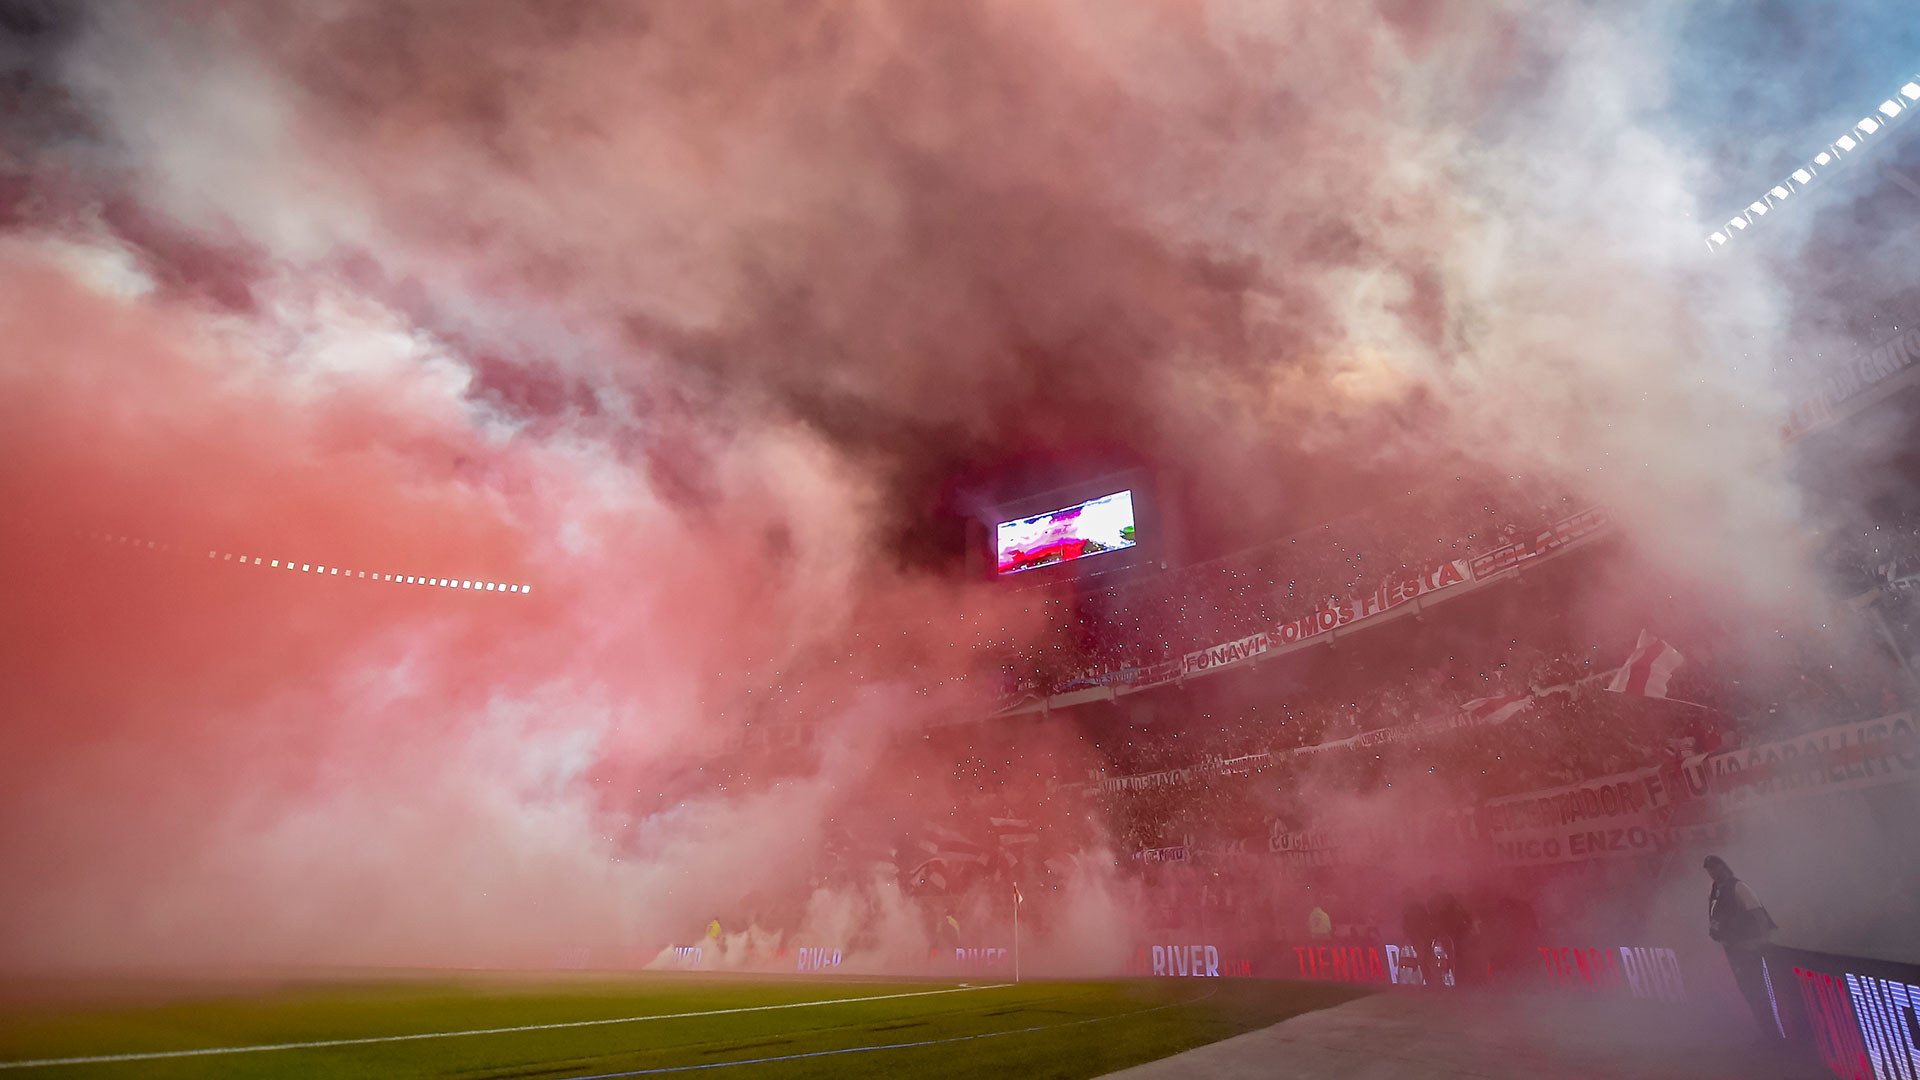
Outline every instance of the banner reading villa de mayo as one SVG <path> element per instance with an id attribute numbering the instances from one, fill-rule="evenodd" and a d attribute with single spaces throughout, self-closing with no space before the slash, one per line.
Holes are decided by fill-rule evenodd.
<path id="1" fill-rule="evenodd" d="M 1903 712 L 1872 720 L 1831 726 L 1793 738 L 1758 744 L 1737 750 L 1693 757 L 1683 765 L 1682 774 L 1688 793 L 1697 798 L 1714 798 L 1723 811 L 1743 809 L 1813 793 L 1848 791 L 1920 778 L 1920 748 L 1911 714 Z"/>
<path id="2" fill-rule="evenodd" d="M 1518 540 L 1477 556 L 1471 560 L 1470 569 L 1476 580 L 1486 579 L 1529 561 L 1547 556 L 1569 545 L 1605 530 L 1611 525 L 1611 517 L 1604 507 L 1592 507 L 1549 524 L 1530 537 Z"/>

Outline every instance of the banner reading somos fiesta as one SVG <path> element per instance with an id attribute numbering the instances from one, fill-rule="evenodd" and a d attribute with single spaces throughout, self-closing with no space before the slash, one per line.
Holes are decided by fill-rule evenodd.
<path id="1" fill-rule="evenodd" d="M 1428 594 L 1468 580 L 1469 568 L 1465 559 L 1440 563 L 1423 571 L 1388 580 L 1369 593 L 1326 605 L 1318 610 L 1285 623 L 1271 631 L 1263 631 L 1235 641 L 1187 653 L 1181 660 L 1180 671 L 1183 675 L 1252 658 L 1270 650 L 1342 628 L 1382 614 Z"/>
<path id="2" fill-rule="evenodd" d="M 1286 644 L 1368 619 L 1399 607 L 1420 597 L 1468 580 L 1468 566 L 1466 560 L 1454 560 L 1435 565 L 1419 573 L 1386 581 L 1372 592 L 1351 598 L 1280 626 L 1271 634 L 1278 644 Z"/>

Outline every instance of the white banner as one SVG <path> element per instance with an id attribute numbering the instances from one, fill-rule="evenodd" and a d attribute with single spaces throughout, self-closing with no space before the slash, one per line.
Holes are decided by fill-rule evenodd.
<path id="1" fill-rule="evenodd" d="M 1186 653 L 1180 660 L 1180 676 L 1253 659 L 1280 646 L 1290 644 L 1324 633 L 1334 631 L 1382 614 L 1434 592 L 1469 580 L 1470 567 L 1465 559 L 1436 564 L 1420 573 L 1389 580 L 1367 594 L 1329 603 L 1321 609 L 1288 622 L 1271 631 L 1262 631 L 1227 643 Z"/>
<path id="2" fill-rule="evenodd" d="M 1668 824 L 1676 797 L 1676 780 L 1671 768 L 1649 767 L 1560 787 L 1487 801 L 1473 813 L 1477 834 L 1491 842 L 1497 857 L 1509 864 L 1540 864 L 1662 852 L 1696 838 Z"/>
<path id="3" fill-rule="evenodd" d="M 1102 777 L 1099 785 L 1107 791 L 1140 790 L 1182 784 L 1212 771 L 1203 766 L 1193 766 L 1123 777 Z"/>
<path id="4" fill-rule="evenodd" d="M 1795 404 L 1782 428 L 1783 439 L 1789 442 L 1837 422 L 1844 416 L 1840 406 L 1900 373 L 1920 361 L 1920 327 L 1914 327 L 1898 335 L 1877 343 L 1841 364 L 1833 365 L 1821 385 Z"/>
<path id="5" fill-rule="evenodd" d="M 1476 579 L 1485 579 L 1532 560 L 1546 556 L 1568 545 L 1603 531 L 1612 523 L 1605 508 L 1595 507 L 1567 516 L 1541 529 L 1530 539 L 1518 540 L 1477 556 L 1471 560 L 1471 572 Z"/>
<path id="6" fill-rule="evenodd" d="M 1481 804 L 1475 815 L 1480 834 L 1497 837 L 1505 833 L 1591 823 L 1609 824 L 1673 804 L 1676 792 L 1660 767 L 1648 767 L 1559 787 L 1491 800 Z"/>
<path id="7" fill-rule="evenodd" d="M 1180 672 L 1184 674 L 1252 658 L 1270 650 L 1274 644 L 1271 633 L 1263 631 L 1238 640 L 1221 645 L 1188 653 L 1182 658 Z"/>
<path id="8" fill-rule="evenodd" d="M 1911 715 L 1903 712 L 1873 720 L 1827 727 L 1801 736 L 1689 759 L 1681 770 L 1689 793 L 1696 798 L 1715 798 L 1725 812 L 1813 793 L 1848 791 L 1920 778 L 1920 752 Z"/>
<path id="9" fill-rule="evenodd" d="M 1455 560 L 1438 564 L 1420 573 L 1387 581 L 1370 593 L 1329 604 L 1320 610 L 1281 625 L 1271 635 L 1276 644 L 1287 644 L 1346 627 L 1395 609 L 1429 594 L 1468 581 L 1469 568 L 1466 560 Z"/>
<path id="10" fill-rule="evenodd" d="M 1423 719 L 1395 727 L 1369 730 L 1349 737 L 1296 747 L 1286 752 L 1292 755 L 1308 755 L 1341 749 L 1365 749 L 1407 739 L 1428 736 L 1454 730 L 1502 723 L 1511 718 L 1495 711 L 1476 716 L 1464 711 L 1457 711 L 1450 714 Z M 1549 693 L 1567 692 L 1567 687 L 1553 687 L 1535 692 L 1535 697 Z"/>

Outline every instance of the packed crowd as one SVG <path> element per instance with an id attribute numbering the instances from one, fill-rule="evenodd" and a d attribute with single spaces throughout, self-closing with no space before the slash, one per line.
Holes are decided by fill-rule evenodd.
<path id="1" fill-rule="evenodd" d="M 1580 617 L 1575 596 L 1591 566 L 1577 559 L 1531 576 L 1524 587 L 1488 589 L 1423 619 L 1395 623 L 1269 663 L 1238 678 L 1206 680 L 1086 706 L 1052 722 L 1074 724 L 1094 766 L 1072 782 L 1091 796 L 1121 852 L 1179 848 L 1231 853 L 1259 840 L 1271 820 L 1305 817 L 1296 801 L 1308 790 L 1363 792 L 1420 782 L 1445 783 L 1463 804 L 1571 783 L 1895 710 L 1901 703 L 1896 666 L 1885 656 L 1836 654 L 1829 641 L 1778 636 L 1764 656 L 1706 615 L 1661 629 L 1685 658 L 1656 699 L 1610 691 L 1610 676 L 1634 649 L 1642 624 Z M 1471 702 L 1482 713 L 1523 698 L 1527 703 L 1492 722 L 1462 711 Z M 984 791 L 1000 781 L 987 769 L 967 776 Z M 1340 743 L 1373 732 L 1359 744 Z"/>
<path id="2" fill-rule="evenodd" d="M 1920 510 L 1883 515 L 1875 523 L 1839 529 L 1823 540 L 1839 591 L 1847 595 L 1858 595 L 1877 588 L 1884 589 L 1920 572 Z"/>

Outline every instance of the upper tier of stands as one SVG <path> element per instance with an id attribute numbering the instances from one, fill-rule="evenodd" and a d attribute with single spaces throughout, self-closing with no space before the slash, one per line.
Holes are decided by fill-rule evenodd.
<path id="1" fill-rule="evenodd" d="M 1341 519 L 1239 553 L 1078 593 L 1066 584 L 1036 598 L 1045 625 L 1042 634 L 1017 644 L 1010 639 L 988 642 L 1000 657 L 1007 693 L 1047 695 L 1076 680 L 1129 667 L 1144 666 L 1253 633 L 1315 610 L 1330 599 L 1354 595 L 1392 577 L 1491 551 L 1581 508 L 1570 496 L 1518 478 L 1495 484 L 1452 480 L 1398 496 Z"/>

